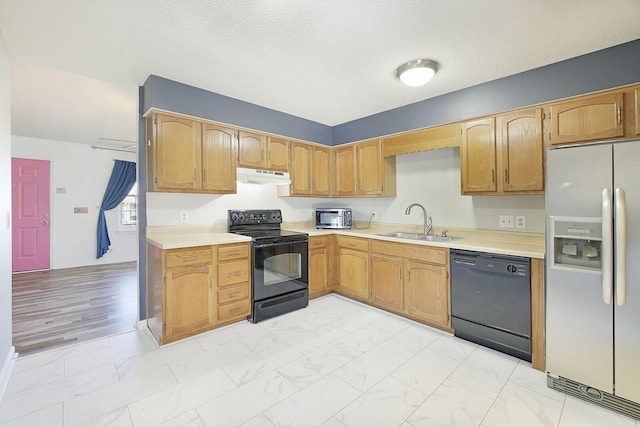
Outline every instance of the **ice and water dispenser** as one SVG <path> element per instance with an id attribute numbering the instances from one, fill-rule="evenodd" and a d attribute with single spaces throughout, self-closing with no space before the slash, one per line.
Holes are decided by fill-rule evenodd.
<path id="1" fill-rule="evenodd" d="M 550 251 L 553 255 L 552 268 L 600 272 L 602 267 L 602 218 L 584 218 L 556 217 L 550 216 L 550 230 L 552 238 Z"/>

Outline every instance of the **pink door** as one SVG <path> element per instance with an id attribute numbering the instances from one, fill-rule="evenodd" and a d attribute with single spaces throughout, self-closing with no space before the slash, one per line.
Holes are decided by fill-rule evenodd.
<path id="1" fill-rule="evenodd" d="M 12 234 L 12 272 L 43 269 L 48 269 L 50 260 L 50 227 L 49 223 L 50 193 L 50 165 L 48 161 L 12 158 L 12 215 L 13 219 Z"/>

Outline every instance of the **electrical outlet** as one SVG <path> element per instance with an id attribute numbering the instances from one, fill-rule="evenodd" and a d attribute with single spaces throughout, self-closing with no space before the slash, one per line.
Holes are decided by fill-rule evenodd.
<path id="1" fill-rule="evenodd" d="M 525 229 L 526 227 L 526 216 L 515 216 L 515 228 L 521 229 Z"/>
<path id="2" fill-rule="evenodd" d="M 376 211 L 372 211 L 371 213 L 371 217 L 372 219 L 377 217 L 377 215 Z"/>
<path id="3" fill-rule="evenodd" d="M 504 228 L 514 228 L 514 216 L 504 215 L 500 215 L 499 218 L 499 227 Z"/>
<path id="4" fill-rule="evenodd" d="M 312 208 L 309 213 L 310 214 L 310 218 L 314 218 L 315 214 L 315 212 Z"/>
<path id="5" fill-rule="evenodd" d="M 181 212 L 180 215 L 180 222 L 185 223 L 189 221 L 189 213 L 187 212 Z"/>

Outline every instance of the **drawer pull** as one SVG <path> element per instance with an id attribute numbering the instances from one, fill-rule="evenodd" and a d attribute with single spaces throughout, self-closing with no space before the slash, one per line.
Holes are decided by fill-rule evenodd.
<path id="1" fill-rule="evenodd" d="M 230 294 L 227 296 L 230 298 L 236 297 L 241 295 L 241 293 L 239 292 L 234 292 Z"/>
<path id="2" fill-rule="evenodd" d="M 240 251 L 236 251 L 232 252 L 228 252 L 227 255 L 230 256 L 235 255 L 239 255 L 240 253 Z"/>
<path id="3" fill-rule="evenodd" d="M 240 271 L 235 271 L 228 274 L 231 276 L 238 276 L 242 274 Z"/>
<path id="4" fill-rule="evenodd" d="M 184 261 L 194 261 L 198 259 L 198 256 L 190 256 L 192 257 L 188 257 L 180 258 Z"/>
<path id="5" fill-rule="evenodd" d="M 230 310 L 229 311 L 230 314 L 234 314 L 240 312 L 241 310 L 240 306 L 235 308 Z"/>

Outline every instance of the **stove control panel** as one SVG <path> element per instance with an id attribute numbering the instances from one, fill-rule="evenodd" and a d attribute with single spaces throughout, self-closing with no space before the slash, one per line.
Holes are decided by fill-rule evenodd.
<path id="1" fill-rule="evenodd" d="M 264 224 L 280 224 L 282 220 L 281 210 L 228 210 L 228 225 L 241 225 Z"/>

